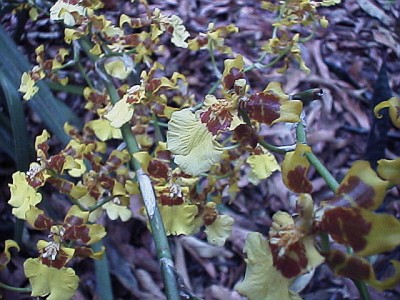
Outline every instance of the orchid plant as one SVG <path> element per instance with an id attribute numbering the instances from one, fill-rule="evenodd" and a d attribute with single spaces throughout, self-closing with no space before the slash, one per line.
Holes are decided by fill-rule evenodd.
<path id="1" fill-rule="evenodd" d="M 106 250 L 94 251 L 90 246 L 99 241 L 106 235 L 105 227 L 97 222 L 101 216 L 126 221 L 132 217 L 131 202 L 140 197 L 158 248 L 167 249 L 167 264 L 163 265 L 166 294 L 169 299 L 179 299 L 174 269 L 165 235 L 192 235 L 204 229 L 209 243 L 222 247 L 230 235 L 234 219 L 218 210 L 223 194 L 228 194 L 232 202 L 240 189 L 238 184 L 243 166 L 247 166 L 249 182 L 256 185 L 278 171 L 289 190 L 298 194 L 296 216 L 280 211 L 273 216 L 273 223 L 267 236 L 255 232 L 248 235 L 244 249 L 247 266 L 245 278 L 234 287 L 241 294 L 251 299 L 301 299 L 290 287 L 294 279 L 324 263 L 328 264 L 337 275 L 351 278 L 358 286 L 362 296 L 366 300 L 365 283 L 377 289 L 389 289 L 400 281 L 400 262 L 393 261 L 394 275 L 385 279 L 377 278 L 368 256 L 392 250 L 400 244 L 400 221 L 393 216 L 374 212 L 382 203 L 389 188 L 400 183 L 400 159 L 379 161 L 376 171 L 365 161 L 356 161 L 339 184 L 317 159 L 305 138 L 302 100 L 321 98 L 322 89 L 314 89 L 294 95 L 285 93 L 279 82 L 270 82 L 259 92 L 253 90 L 246 74 L 256 68 L 276 67 L 279 72 L 285 72 L 290 64 L 295 63 L 305 72 L 311 72 L 302 59 L 300 45 L 313 37 L 291 33 L 294 26 L 315 27 L 328 25 L 326 18 L 318 14 L 317 7 L 337 4 L 341 0 L 261 2 L 261 8 L 277 13 L 272 37 L 263 45 L 261 57 L 257 62 L 249 63 L 226 44 L 225 39 L 239 31 L 234 25 L 224 26 L 209 24 L 207 32 L 200 32 L 193 38 L 178 15 L 168 16 L 158 9 L 151 9 L 146 0 L 132 1 L 133 15 L 121 14 L 117 25 L 102 12 L 103 3 L 99 0 L 57 0 L 47 11 L 31 2 L 20 5 L 15 10 L 28 9 L 30 17 L 34 20 L 47 14 L 51 21 L 60 23 L 64 29 L 64 41 L 68 47 L 59 49 L 55 57 L 50 59 L 43 44 L 35 50 L 37 65 L 22 75 L 19 91 L 25 101 L 33 101 L 38 90 L 37 82 L 41 80 L 53 81 L 60 85 L 68 85 L 68 74 L 75 70 L 80 72 L 86 84 L 82 94 L 86 107 L 95 117 L 80 129 L 65 123 L 65 130 L 71 141 L 57 154 L 49 154 L 51 135 L 46 130 L 35 139 L 36 160 L 27 172 L 15 171 L 10 185 L 12 214 L 33 229 L 46 232 L 49 239 L 37 242 L 37 257 L 26 259 L 24 270 L 32 288 L 31 295 L 56 299 L 72 299 L 80 281 L 70 263 L 76 258 L 100 258 Z M 177 72 L 166 76 L 165 67 L 156 59 L 164 49 L 163 42 L 188 51 L 209 51 L 219 80 L 200 103 L 196 103 L 185 75 Z M 271 126 L 279 122 L 297 125 L 295 145 L 282 147 L 266 143 L 259 135 L 260 124 Z M 63 221 L 51 219 L 44 210 L 40 190 L 45 185 L 52 186 L 72 203 Z M 311 196 L 313 186 L 307 176 L 311 166 L 315 167 L 335 194 L 317 207 Z M 393 97 L 375 107 L 375 115 L 379 118 L 381 109 L 388 109 L 394 126 L 400 128 L 400 98 Z M 15 241 L 7 240 L 0 261 L 1 268 L 5 268 L 11 258 L 10 249 L 20 247 Z M 227 55 L 221 72 L 215 63 L 215 53 Z M 347 253 L 330 247 L 332 242 L 347 247 Z M 283 162 L 277 163 L 276 154 L 284 154 Z M 109 150 L 119 140 L 119 147 Z M 271 58 L 268 64 L 263 64 L 266 57 Z"/>

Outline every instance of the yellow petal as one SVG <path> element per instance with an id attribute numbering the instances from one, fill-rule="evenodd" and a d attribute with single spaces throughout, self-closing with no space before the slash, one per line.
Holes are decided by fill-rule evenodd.
<path id="1" fill-rule="evenodd" d="M 107 73 L 112 76 L 121 80 L 123 80 L 127 78 L 132 71 L 132 69 L 126 65 L 126 64 L 122 58 L 118 57 L 112 57 L 114 58 L 110 58 L 104 63 L 104 67 Z"/>
<path id="2" fill-rule="evenodd" d="M 265 179 L 272 175 L 273 172 L 281 170 L 280 169 L 280 167 L 276 160 L 276 158 L 269 152 L 267 152 L 267 153 L 259 155 L 252 155 L 247 158 L 247 162 L 250 166 L 252 170 L 252 172 L 259 180 Z"/>
<path id="3" fill-rule="evenodd" d="M 389 99 L 390 100 L 380 102 L 374 109 L 374 113 L 377 118 L 382 118 L 382 116 L 379 112 L 380 110 L 384 108 L 388 108 L 389 110 L 389 115 L 393 124 L 398 128 L 400 128 L 400 98 L 394 97 L 393 97 Z"/>
<path id="4" fill-rule="evenodd" d="M 398 159 L 390 160 L 382 159 L 378 161 L 377 173 L 378 173 L 380 177 L 384 179 L 389 181 L 394 184 L 400 184 L 400 158 L 396 158 Z"/>
<path id="5" fill-rule="evenodd" d="M 35 84 L 35 82 L 26 71 L 22 74 L 21 83 L 18 91 L 24 94 L 23 97 L 24 100 L 29 100 L 37 93 L 39 89 Z"/>
<path id="6" fill-rule="evenodd" d="M 175 163 L 186 173 L 193 176 L 196 176 L 203 172 L 208 171 L 214 163 L 220 161 L 223 152 L 220 146 L 204 124 L 187 108 L 172 114 L 172 118 L 168 124 L 167 141 L 167 146 L 168 150 L 175 154 Z"/>
<path id="7" fill-rule="evenodd" d="M 32 287 L 32 291 L 31 296 L 36 297 L 47 297 L 46 300 L 70 300 L 74 295 L 79 283 L 79 278 L 73 269 L 64 267 L 60 269 L 49 267 L 41 263 L 39 259 L 28 258 L 24 264 L 24 269 L 25 275 L 29 280 Z"/>
<path id="8" fill-rule="evenodd" d="M 188 43 L 185 41 L 189 36 L 189 34 L 185 27 L 181 18 L 176 15 L 172 15 L 169 19 L 170 23 L 173 27 L 173 31 L 172 35 L 171 42 L 177 46 L 177 47 L 186 48 L 188 47 Z"/>
<path id="9" fill-rule="evenodd" d="M 225 242 L 230 235 L 232 230 L 232 226 L 234 222 L 233 218 L 227 215 L 219 215 L 214 222 L 210 225 L 206 226 L 205 232 L 207 235 L 207 241 L 211 244 L 222 247 L 225 243 Z"/>
<path id="10" fill-rule="evenodd" d="M 0 253 L 0 271 L 4 269 L 10 260 L 11 259 L 11 255 L 9 249 L 12 248 L 16 248 L 18 252 L 20 249 L 19 245 L 14 241 L 12 240 L 6 240 L 4 244 L 4 249 L 2 253 Z"/>
<path id="11" fill-rule="evenodd" d="M 368 161 L 360 161 L 355 162 L 349 170 L 345 177 L 342 181 L 337 191 L 338 194 L 342 194 L 342 200 L 349 200 L 352 205 L 365 208 L 369 210 L 375 210 L 380 206 L 386 194 L 386 190 L 389 182 L 380 179 L 370 165 Z"/>
<path id="12" fill-rule="evenodd" d="M 162 217 L 167 235 L 178 235 L 182 234 L 189 235 L 193 232 L 195 228 L 194 219 L 198 213 L 198 209 L 196 205 L 183 204 L 181 205 L 170 206 L 168 205 L 160 205 L 160 213 Z"/>
<path id="13" fill-rule="evenodd" d="M 20 172 L 18 171 L 12 175 L 13 183 L 9 184 L 11 196 L 10 200 L 7 202 L 13 207 L 12 212 L 17 218 L 25 220 L 26 218 L 25 214 L 31 207 L 36 205 L 41 202 L 42 198 L 41 194 L 37 193 L 35 189 L 31 186 L 27 182 L 25 173 Z"/>
<path id="14" fill-rule="evenodd" d="M 97 137 L 102 141 L 105 141 L 111 139 L 122 139 L 122 134 L 120 129 L 115 127 L 111 126 L 110 121 L 105 119 L 96 119 L 98 120 L 94 120 L 87 122 L 86 126 L 92 129 Z"/>
<path id="15" fill-rule="evenodd" d="M 131 104 L 127 103 L 123 97 L 121 100 L 116 103 L 113 107 L 105 116 L 105 118 L 109 120 L 111 125 L 115 128 L 119 128 L 124 124 L 130 121 L 133 115 L 134 110 Z"/>
<path id="16" fill-rule="evenodd" d="M 301 298 L 296 294 L 290 291 L 289 290 L 290 281 L 286 278 L 282 276 L 280 272 L 275 269 L 273 265 L 272 253 L 266 239 L 259 233 L 252 232 L 248 234 L 245 245 L 244 251 L 247 256 L 246 263 L 247 266 L 244 280 L 235 286 L 235 289 L 241 294 L 245 296 L 250 300 L 274 300 L 278 299 L 283 300 L 300 300 Z"/>
<path id="17" fill-rule="evenodd" d="M 288 188 L 293 191 L 299 193 L 310 193 L 312 190 L 312 186 L 311 182 L 306 178 L 307 174 L 310 167 L 310 163 L 304 154 L 311 151 L 311 149 L 309 146 L 302 144 L 297 144 L 295 150 L 286 154 L 281 166 L 282 168 L 282 175 L 283 181 Z"/>

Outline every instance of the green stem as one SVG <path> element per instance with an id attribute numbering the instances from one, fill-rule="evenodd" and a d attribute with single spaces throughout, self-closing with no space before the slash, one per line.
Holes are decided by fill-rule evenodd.
<path id="1" fill-rule="evenodd" d="M 93 90 L 94 90 L 94 87 L 91 81 L 83 67 L 81 63 L 78 63 L 77 65 L 80 72 L 88 86 Z"/>
<path id="2" fill-rule="evenodd" d="M 362 300 L 370 300 L 371 298 L 367 287 L 365 283 L 365 282 L 358 280 L 352 279 L 352 280 L 357 288 L 360 294 Z"/>
<path id="3" fill-rule="evenodd" d="M 80 202 L 75 199 L 71 198 L 71 202 L 79 207 L 82 211 L 86 211 L 91 212 L 99 208 L 105 204 L 113 200 L 113 199 L 118 196 L 107 196 L 109 197 L 105 197 L 103 200 L 92 206 L 88 207 L 83 206 Z"/>
<path id="4" fill-rule="evenodd" d="M 325 181 L 329 187 L 333 192 L 337 192 L 336 191 L 339 186 L 339 184 L 333 176 L 329 171 L 320 161 L 315 155 L 313 152 L 306 152 L 305 154 L 311 165 L 313 165 L 316 170 L 321 176 Z M 296 132 L 297 140 L 299 143 L 306 144 L 306 133 L 304 127 L 304 126 L 301 122 L 297 124 Z"/>
<path id="5" fill-rule="evenodd" d="M 307 152 L 305 154 L 310 163 L 317 171 L 325 181 L 329 187 L 333 192 L 336 192 L 339 186 L 339 184 L 329 171 L 325 167 L 318 159 L 313 152 Z M 365 282 L 363 281 L 350 278 L 354 283 L 358 290 L 362 300 L 370 300 L 370 296 Z M 299 122 L 297 125 L 296 132 L 297 141 L 300 143 L 306 144 L 306 132 L 303 123 Z M 329 239 L 327 235 L 323 234 L 321 238 L 322 249 L 329 251 L 330 247 L 329 246 Z M 347 253 L 351 253 L 351 250 L 348 249 Z"/>
<path id="6" fill-rule="evenodd" d="M 161 128 L 161 124 L 159 123 L 157 115 L 154 113 L 152 113 L 152 122 L 154 126 L 156 141 L 160 141 L 163 142 L 165 140 L 162 132 L 160 126 Z"/>
<path id="7" fill-rule="evenodd" d="M 208 91 L 207 94 L 213 94 L 216 90 L 221 82 L 221 79 L 218 79 L 212 86 Z"/>
<path id="8" fill-rule="evenodd" d="M 178 300 L 180 299 L 174 265 L 170 251 L 167 237 L 166 237 L 164 225 L 157 203 L 153 188 L 149 177 L 145 174 L 141 168 L 141 165 L 132 155 L 140 150 L 135 137 L 133 134 L 129 123 L 125 123 L 121 128 L 123 138 L 127 145 L 128 150 L 132 157 L 130 163 L 133 170 L 135 170 L 139 184 L 142 197 L 148 217 L 159 260 L 167 298 L 169 300 Z M 116 89 L 110 80 L 104 82 L 112 103 L 115 104 L 120 100 Z"/>
<path id="9" fill-rule="evenodd" d="M 309 161 L 325 181 L 331 190 L 335 192 L 338 188 L 339 184 L 336 180 L 332 175 L 320 161 L 313 152 L 307 152 L 305 155 Z"/>
<path id="10" fill-rule="evenodd" d="M 32 291 L 33 290 L 29 287 L 30 288 L 20 288 L 11 286 L 4 283 L 0 282 L 0 288 L 11 291 L 21 293 L 31 293 Z"/>
<path id="11" fill-rule="evenodd" d="M 329 238 L 328 234 L 324 233 L 320 233 L 321 247 L 321 251 L 324 252 L 329 252 L 330 250 L 330 245 Z"/>
<path id="12" fill-rule="evenodd" d="M 259 142 L 258 143 L 266 149 L 270 150 L 270 151 L 282 154 L 284 154 L 290 151 L 294 151 L 295 149 L 295 145 L 281 146 L 276 146 L 266 142 L 263 140 L 259 140 Z"/>
<path id="13" fill-rule="evenodd" d="M 257 62 L 255 62 L 249 66 L 245 68 L 244 68 L 243 72 L 245 72 L 245 73 L 250 71 L 254 69 L 254 68 L 258 68 L 258 67 L 263 60 L 264 60 L 268 53 L 267 52 L 263 52 L 261 56 L 255 61 Z"/>
<path id="14" fill-rule="evenodd" d="M 215 56 L 213 42 L 210 42 L 209 47 L 209 51 L 213 68 L 214 68 L 214 71 L 218 79 L 222 77 L 222 74 L 218 68 L 218 65 L 217 67 Z"/>
<path id="15" fill-rule="evenodd" d="M 114 299 L 112 290 L 110 274 L 106 252 L 101 259 L 95 260 L 94 265 L 95 263 L 95 270 L 97 286 L 97 291 L 100 296 L 100 300 L 110 300 Z M 94 252 L 98 252 L 102 250 L 103 246 L 103 241 L 100 241 L 90 246 Z"/>

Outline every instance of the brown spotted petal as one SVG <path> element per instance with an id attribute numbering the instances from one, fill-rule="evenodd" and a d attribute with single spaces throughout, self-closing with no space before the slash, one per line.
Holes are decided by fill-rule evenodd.
<path id="1" fill-rule="evenodd" d="M 269 244 L 273 259 L 273 264 L 278 271 L 286 278 L 292 278 L 297 276 L 316 267 L 323 262 L 323 258 L 316 249 L 314 242 L 314 237 L 307 232 L 303 231 L 305 227 L 298 227 L 291 216 L 285 212 L 279 211 L 273 215 L 273 224 L 269 234 L 270 239 Z"/>
<path id="2" fill-rule="evenodd" d="M 341 200 L 340 203 L 344 203 L 349 201 L 351 205 L 371 210 L 376 210 L 381 204 L 385 196 L 388 182 L 381 179 L 376 174 L 371 168 L 369 162 L 365 161 L 356 161 L 350 169 L 341 183 L 337 191 L 337 195 L 342 195 L 336 200 Z"/>
<path id="3" fill-rule="evenodd" d="M 86 244 L 92 244 L 100 240 L 106 234 L 105 230 L 103 226 L 98 224 L 87 224 L 89 213 L 81 211 L 77 206 L 72 206 L 65 217 L 63 226 L 65 230 L 63 238 L 66 240 L 72 240 L 76 241 L 78 240 Z"/>
<path id="4" fill-rule="evenodd" d="M 244 67 L 244 61 L 242 56 L 238 55 L 235 59 L 228 59 L 224 61 L 224 71 L 222 75 L 222 79 L 221 80 L 223 85 L 226 90 L 229 90 L 233 88 L 236 80 L 244 78 L 244 73 L 242 72 Z"/>
<path id="5" fill-rule="evenodd" d="M 302 110 L 302 102 L 297 100 L 289 100 L 278 93 L 270 89 L 267 89 L 262 92 L 256 93 L 252 95 L 245 101 L 240 102 L 240 108 L 244 110 L 250 118 L 259 122 L 272 125 L 278 122 L 289 122 L 294 123 L 300 121 L 300 114 Z"/>
<path id="6" fill-rule="evenodd" d="M 310 163 L 304 154 L 307 152 L 311 152 L 311 148 L 309 146 L 302 144 L 297 144 L 295 150 L 286 154 L 281 166 L 282 172 L 283 182 L 288 188 L 294 192 L 299 193 L 311 193 L 313 188 L 311 182 L 307 178 L 307 174 L 310 167 Z"/>
<path id="7" fill-rule="evenodd" d="M 167 180 L 168 179 L 168 175 L 170 170 L 168 164 L 158 159 L 154 159 L 150 160 L 147 168 L 147 172 L 148 172 L 150 176 L 157 178 L 162 178 Z"/>
<path id="8" fill-rule="evenodd" d="M 105 251 L 105 247 L 103 246 L 100 251 L 96 252 L 92 251 L 94 250 L 88 247 L 78 246 L 76 247 L 75 248 L 74 257 L 86 258 L 89 257 L 93 258 L 98 259 L 102 257 Z"/>
<path id="9" fill-rule="evenodd" d="M 53 220 L 52 220 L 45 215 L 44 211 L 41 210 L 35 207 L 31 207 L 26 213 L 26 221 L 33 227 L 38 230 L 42 230 L 46 229 L 50 230 L 54 223 Z"/>
<path id="10" fill-rule="evenodd" d="M 218 99 L 212 95 L 206 95 L 204 102 L 204 107 L 205 111 L 200 114 L 200 118 L 201 122 L 205 124 L 208 130 L 214 135 L 227 130 L 234 130 L 238 125 L 244 123 L 238 117 L 236 108 L 234 102 L 230 100 L 224 99 Z"/>
<path id="11" fill-rule="evenodd" d="M 128 152 L 127 151 L 123 151 L 113 150 L 103 167 L 104 171 L 111 172 L 115 171 L 119 168 L 125 163 L 129 161 L 130 157 Z"/>
<path id="12" fill-rule="evenodd" d="M 234 132 L 234 136 L 237 141 L 243 146 L 249 146 L 254 149 L 257 145 L 259 140 L 259 138 L 255 129 L 245 124 L 242 124 L 235 128 Z"/>
<path id="13" fill-rule="evenodd" d="M 393 216 L 385 214 L 380 214 L 374 213 L 365 209 L 352 207 L 336 207 L 325 212 L 322 218 L 321 225 L 321 229 L 325 232 L 329 233 L 333 239 L 337 242 L 350 247 L 360 256 L 366 256 L 380 253 L 392 250 L 400 244 L 400 221 Z"/>
<path id="14" fill-rule="evenodd" d="M 344 276 L 353 279 L 363 281 L 376 288 L 382 290 L 392 288 L 400 282 L 400 262 L 396 261 L 392 261 L 395 271 L 394 275 L 381 281 L 376 278 L 376 275 L 372 267 L 366 259 L 359 257 L 346 254 L 337 250 L 331 250 L 330 252 L 322 254 L 325 256 L 326 262 L 332 269 L 336 274 L 340 276 Z"/>

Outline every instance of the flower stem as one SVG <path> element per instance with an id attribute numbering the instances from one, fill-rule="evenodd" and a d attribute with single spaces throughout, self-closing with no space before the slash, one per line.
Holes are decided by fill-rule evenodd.
<path id="1" fill-rule="evenodd" d="M 166 237 L 164 225 L 161 215 L 159 211 L 153 187 L 149 177 L 145 174 L 141 168 L 141 165 L 132 155 L 140 150 L 135 137 L 133 134 L 129 123 L 125 123 L 121 128 L 123 138 L 127 145 L 128 150 L 132 157 L 130 162 L 132 169 L 136 171 L 137 178 L 139 183 L 141 194 L 148 217 L 152 233 L 161 267 L 161 271 L 165 287 L 167 299 L 170 300 L 179 300 L 180 298 L 177 284 L 177 280 L 174 265 L 170 251 L 167 237 Z M 105 84 L 111 100 L 114 105 L 120 99 L 116 89 L 110 80 L 104 83 Z"/>
<path id="2" fill-rule="evenodd" d="M 277 153 L 284 154 L 290 151 L 294 151 L 295 149 L 295 145 L 279 146 L 273 145 L 264 141 L 265 140 L 259 140 L 258 143 L 266 149 Z"/>
<path id="3" fill-rule="evenodd" d="M 340 185 L 337 181 L 329 171 L 321 162 L 316 156 L 313 152 L 308 152 L 305 154 L 311 165 L 313 165 L 316 170 L 321 176 L 325 181 L 329 187 L 334 193 Z M 297 125 L 296 131 L 297 141 L 300 143 L 306 144 L 307 143 L 306 138 L 306 134 L 304 126 L 300 121 Z"/>
<path id="4" fill-rule="evenodd" d="M 339 186 L 339 184 L 333 176 L 319 160 L 313 152 L 308 152 L 305 154 L 310 163 L 317 171 L 325 181 L 329 187 L 333 192 L 336 192 Z M 371 300 L 365 281 L 350 278 L 354 283 L 358 290 L 362 300 Z M 297 141 L 300 143 L 306 144 L 306 132 L 303 123 L 299 122 L 297 125 L 296 132 Z M 323 250 L 329 250 L 329 240 L 327 240 L 328 237 L 325 233 L 322 237 L 323 245 Z"/>
<path id="5" fill-rule="evenodd" d="M 157 205 L 157 203 L 152 184 L 148 176 L 143 171 L 141 168 L 141 164 L 132 155 L 140 150 L 135 137 L 131 129 L 130 123 L 125 123 L 121 128 L 123 138 L 127 145 L 128 150 L 131 155 L 131 159 L 130 163 L 131 167 L 136 173 L 139 184 L 142 197 L 148 217 L 160 264 L 161 272 L 165 288 L 165 292 L 168 300 L 178 300 L 180 299 L 175 269 L 166 235 L 163 221 Z M 112 82 L 111 78 L 108 77 L 108 81 L 102 78 L 112 103 L 115 104 L 120 100 L 117 90 Z M 81 45 L 87 55 L 93 62 L 97 62 L 97 57 L 92 55 L 89 51 L 91 49 L 90 42 L 86 39 L 81 39 Z"/>
<path id="6" fill-rule="evenodd" d="M 32 289 L 30 287 L 26 288 L 20 288 L 11 286 L 4 283 L 0 282 L 0 288 L 3 289 L 15 292 L 22 293 L 31 293 L 32 291 Z"/>

